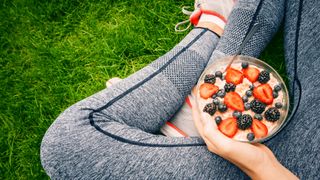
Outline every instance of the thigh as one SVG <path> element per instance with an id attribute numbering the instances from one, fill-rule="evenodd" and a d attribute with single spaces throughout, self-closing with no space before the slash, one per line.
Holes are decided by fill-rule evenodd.
<path id="1" fill-rule="evenodd" d="M 214 154 L 210 153 L 199 138 L 173 138 L 153 135 L 132 127 L 117 122 L 101 123 L 101 131 L 94 129 L 89 123 L 89 119 L 82 119 L 70 118 L 67 120 L 62 118 L 58 118 L 49 130 L 43 141 L 41 149 L 41 157 L 42 163 L 48 174 L 52 179 L 184 179 L 188 178 L 197 179 L 243 179 L 248 178 L 239 169 L 225 160 Z M 68 112 L 65 112 L 64 116 L 75 114 L 78 109 L 72 109 Z M 113 136 L 102 132 L 110 132 Z M 125 140 L 117 138 L 118 137 L 127 138 Z"/>
<path id="2" fill-rule="evenodd" d="M 319 42 L 320 38 L 320 22 L 319 18 L 320 10 L 320 1 L 308 1 L 304 0 L 299 3 L 299 1 L 288 1 L 287 4 L 285 31 L 286 59 L 290 83 L 291 93 L 299 91 L 296 88 L 293 92 L 293 82 L 295 69 L 297 72 L 297 76 L 300 80 L 302 89 L 301 94 L 301 103 L 295 116 L 285 128 L 275 137 L 267 143 L 281 162 L 292 171 L 298 175 L 301 179 L 320 179 L 318 172 L 320 168 L 319 157 L 320 141 L 320 113 L 319 109 L 320 97 L 320 51 L 319 53 L 320 46 Z M 293 94 L 296 103 L 298 94 Z"/>
<path id="3" fill-rule="evenodd" d="M 300 105 L 295 116 L 283 130 L 266 144 L 274 153 L 280 162 L 286 167 L 302 179 L 319 179 L 319 172 L 320 166 L 319 162 L 320 158 L 319 152 L 320 154 L 320 124 L 319 120 L 320 116 L 319 107 L 320 97 L 314 93 L 320 94 L 319 90 L 316 91 L 303 91 Z"/>

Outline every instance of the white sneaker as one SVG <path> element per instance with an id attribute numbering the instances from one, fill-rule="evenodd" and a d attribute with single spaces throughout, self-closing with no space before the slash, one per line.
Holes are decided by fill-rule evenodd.
<path id="1" fill-rule="evenodd" d="M 194 11 L 188 11 L 186 6 L 181 9 L 183 13 L 190 16 L 189 20 L 183 21 L 177 24 L 176 23 L 175 30 L 178 31 L 183 31 L 187 30 L 190 26 L 190 24 L 187 28 L 183 29 L 179 29 L 179 26 L 184 24 L 190 21 L 190 23 L 196 26 L 199 22 L 199 21 L 208 22 L 212 22 L 219 26 L 222 30 L 224 27 L 231 12 L 237 0 L 196 0 L 194 4 Z M 206 17 L 202 16 L 205 15 Z"/>

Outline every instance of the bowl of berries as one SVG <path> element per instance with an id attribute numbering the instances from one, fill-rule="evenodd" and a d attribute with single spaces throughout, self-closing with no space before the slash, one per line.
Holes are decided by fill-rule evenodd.
<path id="1" fill-rule="evenodd" d="M 284 82 L 281 77 L 271 66 L 260 60 L 252 57 L 242 55 L 234 57 L 226 57 L 218 60 L 207 68 L 202 74 L 199 79 L 196 88 L 196 102 L 201 114 L 201 119 L 209 119 L 215 121 L 220 131 L 225 135 L 235 140 L 245 142 L 262 142 L 276 134 L 284 124 L 287 118 L 289 110 L 289 94 Z M 229 63 L 233 58 L 235 58 L 230 66 Z"/>

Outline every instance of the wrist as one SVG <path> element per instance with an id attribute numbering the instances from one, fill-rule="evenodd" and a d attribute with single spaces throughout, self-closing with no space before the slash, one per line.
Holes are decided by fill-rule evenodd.
<path id="1" fill-rule="evenodd" d="M 245 173 L 253 179 L 276 179 L 274 178 L 270 178 L 275 174 L 283 174 L 281 173 L 283 170 L 283 166 L 280 164 L 272 153 L 273 152 L 267 153 L 266 151 L 256 150 L 257 146 L 241 146 L 240 143 L 237 147 L 238 150 L 236 154 L 234 151 L 232 151 L 224 156 L 227 159 L 237 166 Z M 239 151 L 241 152 L 243 153 L 239 153 Z M 273 177 L 277 177 L 279 176 L 275 176 Z"/>
<path id="2" fill-rule="evenodd" d="M 267 179 L 269 175 L 275 173 L 273 172 L 279 171 L 279 164 L 278 162 L 274 162 L 274 160 L 266 159 L 265 157 L 264 161 L 263 161 L 258 164 L 256 164 L 250 167 L 248 172 L 247 175 L 251 177 L 253 179 Z M 274 173 L 269 173 L 272 172 Z"/>
<path id="3" fill-rule="evenodd" d="M 299 179 L 286 168 L 275 158 L 269 158 L 269 159 L 265 161 L 257 166 L 252 167 L 250 171 L 248 171 L 247 175 L 251 177 L 251 179 L 262 179 L 260 180 L 269 179 Z"/>

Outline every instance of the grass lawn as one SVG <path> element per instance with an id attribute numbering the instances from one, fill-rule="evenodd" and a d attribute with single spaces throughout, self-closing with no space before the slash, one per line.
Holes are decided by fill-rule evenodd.
<path id="1" fill-rule="evenodd" d="M 174 33 L 174 24 L 185 19 L 180 10 L 183 5 L 193 5 L 191 0 L 186 1 L 162 0 L 155 1 L 145 0 L 131 0 L 119 1 L 105 0 L 101 1 L 97 0 L 2 0 L 0 4 L 0 97 L 0 179 L 46 179 L 47 177 L 40 163 L 39 152 L 41 140 L 48 127 L 63 110 L 74 103 L 104 88 L 106 80 L 115 76 L 119 76 L 123 78 L 140 69 L 169 50 L 188 33 Z M 267 61 L 284 76 L 284 60 L 282 44 L 282 34 L 279 32 L 260 58 Z"/>

